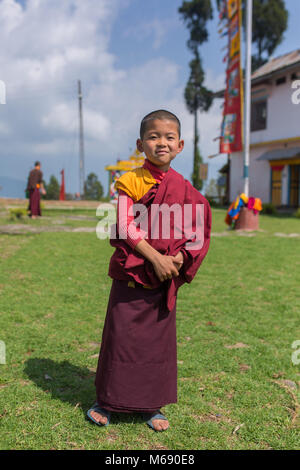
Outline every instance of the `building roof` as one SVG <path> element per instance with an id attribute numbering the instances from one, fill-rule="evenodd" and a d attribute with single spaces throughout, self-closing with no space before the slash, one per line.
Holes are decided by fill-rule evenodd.
<path id="1" fill-rule="evenodd" d="M 265 64 L 254 71 L 251 77 L 251 84 L 252 86 L 269 79 L 271 77 L 280 75 L 284 72 L 294 68 L 298 65 L 300 69 L 300 49 L 295 50 L 277 57 L 270 60 Z M 225 89 L 213 93 L 215 98 L 223 98 L 225 91 Z"/>
<path id="2" fill-rule="evenodd" d="M 252 83 L 259 81 L 263 78 L 265 79 L 270 76 L 278 73 L 278 72 L 282 73 L 285 70 L 295 66 L 296 64 L 300 65 L 300 49 L 291 52 L 272 59 L 265 64 L 258 68 L 252 75 L 251 79 Z"/>
<path id="3" fill-rule="evenodd" d="M 300 157 L 300 147 L 295 147 L 291 148 L 286 148 L 276 149 L 270 150 L 261 155 L 257 160 L 265 160 L 269 161 L 278 160 L 290 159 L 295 158 L 295 159 Z"/>

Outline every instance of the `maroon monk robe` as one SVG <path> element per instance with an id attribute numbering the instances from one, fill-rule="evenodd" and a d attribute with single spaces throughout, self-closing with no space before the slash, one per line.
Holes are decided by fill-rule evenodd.
<path id="1" fill-rule="evenodd" d="M 137 202 L 146 206 L 148 210 L 148 237 L 147 242 L 158 251 L 162 254 L 175 256 L 181 250 L 184 255 L 184 264 L 180 276 L 169 281 L 164 281 L 164 287 L 167 292 L 167 304 L 169 311 L 173 308 L 178 288 L 185 282 L 191 282 L 200 266 L 208 251 L 210 241 L 211 221 L 211 211 L 207 200 L 186 180 L 181 175 L 171 168 L 170 168 L 162 181 L 159 185 L 155 185 Z M 167 203 L 169 207 L 176 203 L 183 208 L 186 205 L 192 204 L 193 206 L 202 204 L 204 209 L 203 226 L 203 244 L 200 249 L 188 250 L 185 244 L 193 239 L 187 239 L 182 229 L 182 235 L 180 239 L 171 238 L 165 239 L 161 238 L 157 239 L 151 239 L 151 216 L 149 208 L 154 204 L 161 205 Z M 157 287 L 161 284 L 154 271 L 153 265 L 140 254 L 136 251 L 131 249 L 125 241 L 120 239 L 111 239 L 111 243 L 116 249 L 111 259 L 109 269 L 109 274 L 113 279 L 126 280 L 128 281 L 133 280 L 144 285 L 149 285 L 153 287 Z M 174 219 L 171 218 L 171 227 L 170 234 L 174 233 Z M 195 220 L 193 220 L 193 227 L 195 224 Z"/>
<path id="2" fill-rule="evenodd" d="M 184 255 L 184 265 L 181 269 L 179 277 L 161 283 L 155 274 L 152 264 L 136 251 L 132 250 L 124 240 L 112 239 L 111 244 L 117 248 L 110 261 L 109 274 L 114 280 L 112 286 L 103 333 L 96 377 L 96 392 L 99 405 L 111 411 L 136 412 L 152 412 L 170 403 L 176 403 L 177 399 L 176 317 L 176 296 L 178 288 L 185 282 L 191 282 L 208 251 L 211 226 L 211 213 L 209 205 L 205 198 L 197 191 L 179 174 L 170 168 L 161 183 L 152 187 L 138 202 L 150 209 L 151 204 L 161 204 L 166 203 L 170 206 L 176 203 L 183 207 L 184 204 L 204 204 L 204 242 L 202 247 L 197 250 L 187 250 L 185 245 L 188 240 L 184 235 L 179 239 L 150 239 L 150 225 L 147 242 L 162 254 L 175 255 L 181 250 Z M 128 282 L 133 280 L 138 283 L 135 288 L 128 287 Z M 145 288 L 141 285 L 151 286 L 152 290 Z"/>
<path id="3" fill-rule="evenodd" d="M 30 211 L 30 215 L 33 216 L 41 216 L 40 201 L 40 192 L 39 188 L 41 183 L 42 183 L 42 179 L 43 175 L 41 171 L 37 169 L 33 169 L 30 173 L 28 178 L 27 189 L 29 192 L 29 202 L 28 211 Z"/>
<path id="4" fill-rule="evenodd" d="M 161 288 L 150 290 L 139 286 L 135 288 L 128 287 L 128 282 L 113 280 L 103 333 L 101 347 L 96 376 L 96 391 L 98 404 L 107 410 L 119 412 L 152 412 L 169 403 L 177 403 L 177 369 L 176 346 L 176 307 L 169 313 L 165 307 L 165 291 Z"/>
<path id="5" fill-rule="evenodd" d="M 33 216 L 41 216 L 40 203 L 40 192 L 38 188 L 34 188 L 36 189 L 30 189 L 29 192 L 29 203 L 28 210 L 30 211 L 30 215 Z"/>

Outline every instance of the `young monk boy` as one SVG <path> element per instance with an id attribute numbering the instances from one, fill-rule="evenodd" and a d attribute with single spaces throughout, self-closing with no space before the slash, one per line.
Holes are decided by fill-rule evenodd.
<path id="1" fill-rule="evenodd" d="M 104 328 L 95 382 L 97 401 L 87 414 L 92 421 L 101 426 L 109 424 L 111 412 L 142 413 L 148 425 L 156 431 L 164 431 L 170 426 L 167 419 L 159 409 L 168 404 L 177 402 L 176 312 L 176 297 L 178 288 L 185 282 L 191 282 L 208 251 L 210 239 L 211 213 L 207 200 L 186 180 L 170 167 L 171 161 L 183 150 L 184 142 L 180 136 L 180 122 L 174 114 L 164 110 L 150 112 L 142 121 L 136 147 L 147 156 L 143 167 L 127 172 L 119 178 L 116 184 L 119 193 L 118 208 L 117 236 L 111 239 L 111 245 L 116 248 L 110 261 L 109 276 L 113 279 Z M 197 210 L 200 206 L 202 210 L 201 227 L 197 227 Z M 180 211 L 172 219 L 165 207 Z M 134 209 L 142 215 L 139 226 L 134 216 Z M 190 228 L 183 227 L 183 218 Z M 196 236 L 200 229 L 202 237 Z M 193 210 L 188 212 L 187 206 Z"/>
<path id="2" fill-rule="evenodd" d="M 32 219 L 36 219 L 39 216 L 41 216 L 40 199 L 40 189 L 43 195 L 46 193 L 43 183 L 42 178 L 43 180 L 43 174 L 41 170 L 41 165 L 39 161 L 36 161 L 34 169 L 30 171 L 28 178 L 27 186 L 26 190 L 28 191 L 29 200 L 29 204 L 28 208 L 29 214 Z"/>

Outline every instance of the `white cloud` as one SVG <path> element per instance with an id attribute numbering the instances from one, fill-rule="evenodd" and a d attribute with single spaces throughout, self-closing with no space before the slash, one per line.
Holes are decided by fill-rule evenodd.
<path id="1" fill-rule="evenodd" d="M 64 132 L 73 134 L 78 127 L 77 118 L 75 121 L 74 116 L 77 116 L 77 109 L 72 105 L 64 103 L 61 103 L 54 106 L 47 115 L 42 118 L 42 125 L 46 128 L 53 130 L 58 133 Z M 84 123 L 85 137 L 98 140 L 104 139 L 108 134 L 110 123 L 108 119 L 100 113 L 89 109 L 85 109 L 84 116 Z"/>
<path id="2" fill-rule="evenodd" d="M 22 9 L 21 5 L 16 2 L 12 0 L 2 0 L 2 3 L 0 5 L 0 28 L 3 33 L 7 35 L 11 33 L 19 26 L 22 21 Z"/>
<path id="3" fill-rule="evenodd" d="M 107 177 L 103 166 L 119 158 L 128 158 L 130 148 L 134 149 L 138 135 L 140 119 L 152 109 L 165 108 L 177 113 L 181 119 L 186 146 L 182 157 L 175 166 L 189 178 L 192 167 L 193 118 L 186 110 L 183 97 L 183 87 L 179 82 L 180 66 L 164 57 L 151 59 L 138 66 L 121 69 L 116 66 L 116 57 L 109 51 L 110 30 L 119 8 L 125 5 L 121 0 L 27 0 L 25 9 L 15 0 L 1 0 L 0 5 L 0 41 L 2 52 L 0 58 L 1 79 L 5 81 L 7 88 L 7 104 L 1 107 L 0 133 L 5 136 L 0 155 L 9 155 L 10 159 L 5 159 L 6 173 L 16 176 L 16 162 L 19 157 L 18 171 L 26 171 L 34 155 L 44 157 L 43 164 L 47 172 L 54 173 L 66 160 L 71 161 L 68 177 L 73 183 L 68 191 L 77 191 L 78 169 L 77 165 L 78 123 L 77 79 L 82 81 L 86 163 L 86 171 L 96 171 L 105 185 Z M 215 105 L 211 111 L 199 118 L 200 146 L 203 156 L 216 152 L 217 144 L 211 140 L 218 135 L 220 112 Z M 158 47 L 165 33 L 162 22 L 154 22 L 149 27 L 149 33 L 154 35 L 154 47 Z M 207 81 L 215 89 L 222 87 L 223 77 L 216 77 L 208 70 Z"/>

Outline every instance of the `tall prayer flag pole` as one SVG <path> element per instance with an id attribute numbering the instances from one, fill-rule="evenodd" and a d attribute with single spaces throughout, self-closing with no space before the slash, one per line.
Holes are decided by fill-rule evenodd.
<path id="1" fill-rule="evenodd" d="M 249 159 L 250 137 L 251 109 L 251 55 L 252 33 L 252 22 L 253 0 L 246 0 L 246 44 L 246 59 L 245 82 L 245 110 L 244 133 L 244 194 L 249 198 Z"/>

